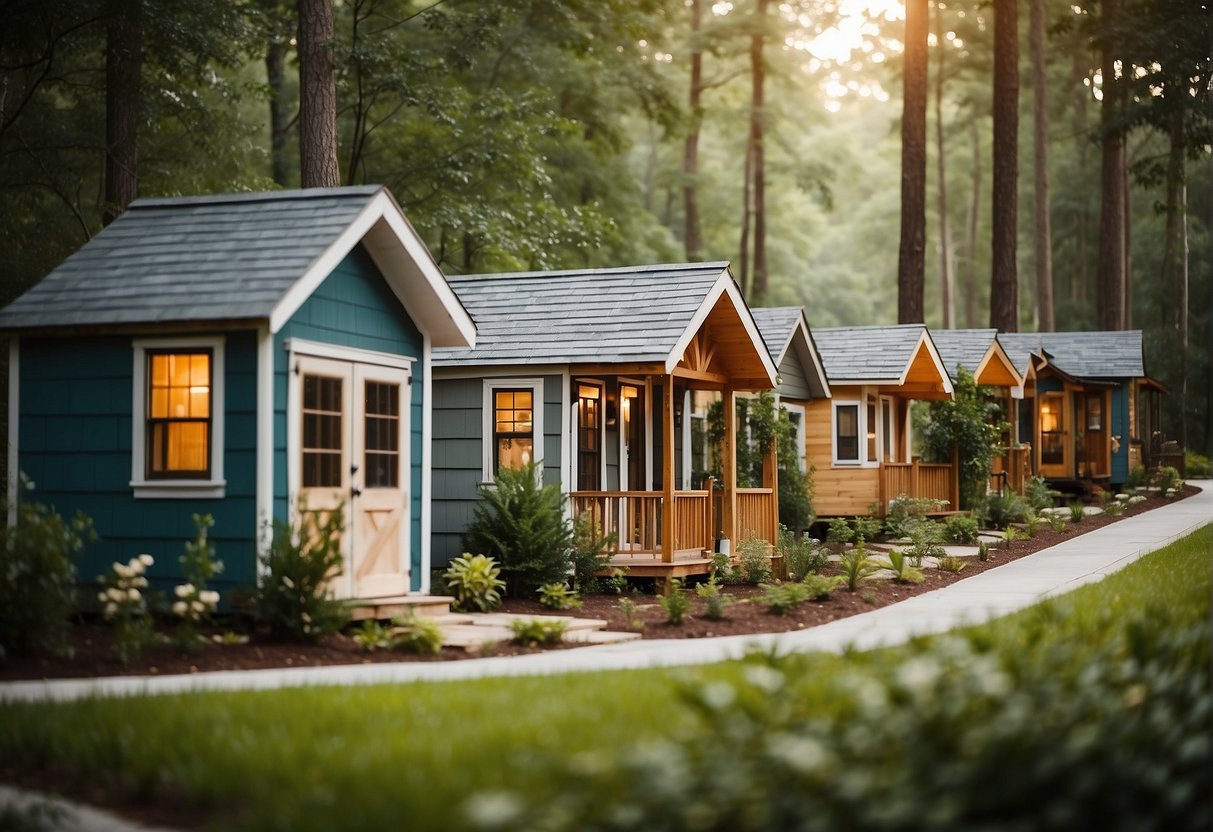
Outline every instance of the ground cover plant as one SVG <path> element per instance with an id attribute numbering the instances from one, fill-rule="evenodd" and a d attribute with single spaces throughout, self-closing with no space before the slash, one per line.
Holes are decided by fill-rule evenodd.
<path id="1" fill-rule="evenodd" d="M 997 622 L 872 653 L 753 659 L 692 670 L 657 670 L 354 688 L 318 688 L 0 705 L 0 769 L 5 779 L 43 777 L 78 795 L 177 811 L 177 819 L 209 818 L 214 828 L 323 830 L 400 826 L 416 829 L 737 829 L 1059 830 L 1072 828 L 1205 830 L 1211 821 L 1207 783 L 1213 710 L 1209 686 L 1209 570 L 1213 533 L 1208 528 L 1107 578 Z"/>

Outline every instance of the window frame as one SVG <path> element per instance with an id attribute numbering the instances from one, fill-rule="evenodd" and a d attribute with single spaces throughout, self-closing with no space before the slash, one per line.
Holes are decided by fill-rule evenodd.
<path id="1" fill-rule="evenodd" d="M 221 498 L 225 495 L 226 482 L 224 478 L 225 421 L 225 336 L 193 336 L 166 338 L 137 338 L 132 341 L 133 366 L 132 371 L 132 471 L 130 485 L 136 499 L 168 498 L 175 499 Z M 149 355 L 159 353 L 194 353 L 208 351 L 211 356 L 210 416 L 208 433 L 209 477 L 184 476 L 148 477 L 147 472 L 148 429 L 150 424 L 148 364 Z"/>
<path id="2" fill-rule="evenodd" d="M 831 438 L 832 460 L 833 465 L 845 467 L 864 467 L 864 442 L 866 435 L 864 428 L 866 400 L 831 400 Z M 854 458 L 840 458 L 839 453 L 838 410 L 845 407 L 853 407 L 856 411 L 856 449 Z"/>
<path id="3" fill-rule="evenodd" d="M 788 412 L 789 416 L 794 413 L 799 417 L 795 429 L 796 450 L 799 469 L 803 472 L 807 472 L 807 446 L 806 442 L 807 418 L 807 408 L 803 404 L 781 401 L 778 405 Z"/>
<path id="4" fill-rule="evenodd" d="M 495 393 L 500 390 L 530 390 L 532 394 L 532 434 L 533 450 L 532 461 L 536 464 L 541 477 L 544 465 L 543 448 L 545 435 L 543 431 L 544 387 L 543 378 L 497 378 L 484 380 L 482 394 L 482 457 L 481 486 L 491 486 L 495 483 L 496 467 Z"/>

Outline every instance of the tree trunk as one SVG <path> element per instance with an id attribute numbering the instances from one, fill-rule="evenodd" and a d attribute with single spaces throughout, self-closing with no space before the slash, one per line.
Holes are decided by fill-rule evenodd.
<path id="1" fill-rule="evenodd" d="M 993 176 L 992 187 L 992 263 L 990 309 L 990 326 L 1005 332 L 1018 331 L 1018 287 L 1016 257 L 1017 227 L 1018 31 L 1017 0 L 994 0 Z"/>
<path id="2" fill-rule="evenodd" d="M 940 244 L 940 299 L 943 329 L 955 328 L 954 299 L 954 281 L 950 266 L 950 241 L 947 207 L 946 162 L 942 107 L 946 48 L 943 41 L 942 10 L 937 2 L 934 18 L 937 54 L 939 58 L 936 71 L 935 112 L 937 172 L 938 177 L 937 192 Z"/>
<path id="3" fill-rule="evenodd" d="M 288 105 L 285 94 L 285 64 L 287 49 L 287 43 L 276 40 L 270 43 L 266 51 L 265 60 L 267 74 L 271 140 L 271 174 L 274 182 L 283 187 L 287 187 L 290 183 L 289 161 L 287 151 L 288 128 L 289 124 Z"/>
<path id="4" fill-rule="evenodd" d="M 1187 214 L 1181 195 L 1183 189 L 1185 172 L 1184 146 L 1185 112 L 1183 108 L 1177 108 L 1171 113 L 1169 128 L 1169 154 L 1166 181 L 1165 226 L 1160 288 L 1160 298 L 1179 297 L 1186 293 L 1186 287 L 1181 287 L 1181 213 Z M 1160 323 L 1163 328 L 1182 329 L 1186 323 L 1181 309 L 1164 302 L 1160 306 L 1161 318 Z"/>
<path id="5" fill-rule="evenodd" d="M 336 100 L 332 46 L 334 27 L 331 0 L 296 0 L 299 21 L 298 46 L 300 70 L 300 105 L 299 124 L 301 183 L 302 188 L 338 186 L 340 180 L 337 151 L 336 118 Z"/>
<path id="6" fill-rule="evenodd" d="M 767 293 L 768 273 L 766 251 L 764 130 L 764 94 L 765 74 L 764 51 L 766 19 L 769 0 L 758 0 L 757 11 L 759 18 L 758 28 L 751 42 L 751 68 L 752 90 L 751 127 L 753 137 L 752 166 L 754 210 L 753 298 L 760 302 Z"/>
<path id="7" fill-rule="evenodd" d="M 1102 0 L 1104 42 L 1102 50 L 1102 98 L 1100 110 L 1101 138 L 1101 192 L 1097 286 L 1098 327 L 1105 330 L 1118 330 L 1123 327 L 1124 317 L 1123 303 L 1125 278 L 1124 248 L 1124 176 L 1125 154 L 1123 132 L 1116 124 L 1121 85 L 1115 77 L 1115 54 L 1111 34 L 1115 29 L 1119 12 L 1117 0 Z"/>
<path id="8" fill-rule="evenodd" d="M 1047 80 L 1045 50 L 1047 37 L 1045 27 L 1045 0 L 1031 0 L 1030 13 L 1030 46 L 1033 86 L 1034 188 L 1034 252 L 1036 279 L 1037 331 L 1050 332 L 1055 330 L 1053 291 L 1049 153 L 1048 143 L 1049 121 L 1047 106 Z"/>
<path id="9" fill-rule="evenodd" d="M 750 228 L 752 209 L 752 197 L 751 188 L 753 165 L 753 136 L 752 131 L 747 134 L 745 153 L 743 190 L 742 197 L 743 206 L 740 227 L 739 264 L 739 286 L 743 296 L 749 299 L 750 295 L 749 266 L 750 268 L 749 251 Z"/>
<path id="10" fill-rule="evenodd" d="M 702 17 L 702 0 L 689 0 L 691 19 L 691 35 L 689 109 L 690 118 L 684 146 L 683 172 L 684 224 L 684 243 L 687 261 L 698 262 L 702 257 L 703 244 L 698 204 L 699 150 L 699 138 L 703 115 L 701 100 L 702 92 L 702 53 L 699 39 Z"/>
<path id="11" fill-rule="evenodd" d="M 1123 222 L 1124 270 L 1122 328 L 1127 330 L 1133 328 L 1132 234 L 1132 213 L 1130 180 L 1128 158 L 1122 167 L 1124 177 L 1122 196 L 1124 201 L 1122 214 Z M 1127 157 L 1127 145 L 1125 152 Z"/>
<path id="12" fill-rule="evenodd" d="M 906 0 L 902 138 L 901 223 L 898 270 L 898 323 L 919 323 L 924 321 L 925 230 L 926 129 L 928 0 Z"/>
<path id="13" fill-rule="evenodd" d="M 137 127 L 141 102 L 142 52 L 142 0 L 109 0 L 107 5 L 108 19 L 106 43 L 106 86 L 105 165 L 103 224 L 107 225 L 120 215 L 138 195 L 138 156 Z"/>
<path id="14" fill-rule="evenodd" d="M 1075 253 L 1074 257 L 1075 265 L 1069 276 L 1069 298 L 1075 308 L 1086 309 L 1088 305 L 1088 291 L 1090 284 L 1088 245 L 1090 218 L 1087 199 L 1081 198 L 1075 210 L 1075 225 L 1073 230 Z M 1089 91 L 1083 83 L 1087 76 L 1088 67 L 1085 54 L 1080 49 L 1074 49 L 1072 64 L 1074 96 L 1073 118 L 1071 128 L 1077 142 L 1078 170 L 1086 174 L 1089 164 L 1089 151 L 1087 111 Z"/>
<path id="15" fill-rule="evenodd" d="M 965 326 L 969 328 L 978 327 L 977 298 L 978 281 L 977 270 L 977 241 L 982 180 L 980 135 L 975 114 L 970 119 L 970 130 L 972 157 L 971 191 L 967 217 L 966 262 L 965 276 L 963 280 L 964 298 Z"/>

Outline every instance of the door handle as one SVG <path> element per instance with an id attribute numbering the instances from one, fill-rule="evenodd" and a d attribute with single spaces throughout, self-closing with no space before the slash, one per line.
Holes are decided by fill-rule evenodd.
<path id="1" fill-rule="evenodd" d="M 362 489 L 357 486 L 353 486 L 351 490 L 352 496 L 356 498 L 362 495 Z"/>

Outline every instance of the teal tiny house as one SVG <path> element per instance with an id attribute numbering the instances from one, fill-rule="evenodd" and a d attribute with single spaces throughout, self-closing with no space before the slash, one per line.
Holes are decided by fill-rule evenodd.
<path id="1" fill-rule="evenodd" d="M 0 314 L 0 331 L 9 336 L 8 496 L 16 495 L 18 470 L 35 482 L 35 497 L 65 514 L 82 511 L 92 517 L 99 536 L 79 566 L 85 579 L 101 573 L 111 563 L 145 551 L 157 557 L 151 578 L 173 581 L 183 544 L 193 534 L 193 513 L 213 515 L 213 537 L 226 568 L 216 588 L 250 587 L 257 581 L 256 552 L 267 543 L 271 521 L 291 522 L 301 510 L 326 511 L 342 505 L 346 513 L 345 570 L 332 586 L 339 596 L 371 598 L 428 590 L 429 558 L 431 351 L 434 346 L 473 346 L 475 327 L 391 195 L 379 186 L 140 201 Z"/>

